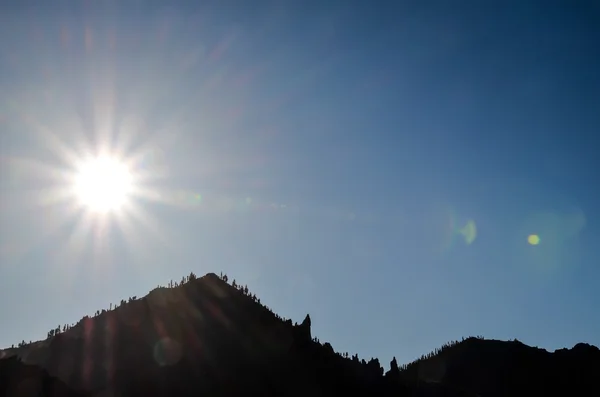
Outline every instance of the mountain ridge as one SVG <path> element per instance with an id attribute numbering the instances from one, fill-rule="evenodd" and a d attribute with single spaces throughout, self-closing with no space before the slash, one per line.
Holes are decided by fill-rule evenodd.
<path id="1" fill-rule="evenodd" d="M 0 357 L 17 355 L 26 363 L 37 365 L 68 384 L 73 389 L 96 393 L 109 390 L 130 395 L 236 395 L 297 395 L 301 392 L 329 396 L 344 390 L 362 395 L 396 395 L 404 393 L 447 396 L 470 395 L 500 396 L 500 389 L 514 396 L 531 388 L 530 383 L 536 383 L 539 390 L 560 388 L 562 384 L 543 386 L 546 377 L 523 367 L 522 361 L 552 374 L 564 372 L 586 384 L 600 373 L 600 351 L 594 346 L 580 343 L 569 349 L 559 349 L 553 352 L 527 346 L 518 341 L 506 342 L 472 337 L 449 343 L 411 363 L 399 366 L 393 357 L 387 373 L 376 357 L 367 361 L 354 355 L 336 353 L 329 342 L 322 343 L 312 336 L 310 315 L 299 324 L 278 316 L 245 287 L 233 281 L 229 285 L 227 276 L 210 273 L 198 279 L 193 272 L 179 282 L 171 282 L 168 287 L 157 286 L 142 298 L 133 297 L 91 317 L 85 316 L 76 324 L 48 332 L 48 339 L 0 352 Z M 580 372 L 567 371 L 565 365 Z"/>

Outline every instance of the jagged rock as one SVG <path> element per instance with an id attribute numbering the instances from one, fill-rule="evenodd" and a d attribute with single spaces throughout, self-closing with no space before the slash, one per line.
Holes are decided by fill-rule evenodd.
<path id="1" fill-rule="evenodd" d="M 395 357 L 394 356 L 390 363 L 390 370 L 388 371 L 388 375 L 393 378 L 398 378 L 400 374 L 400 370 L 399 369 L 398 364 Z"/>

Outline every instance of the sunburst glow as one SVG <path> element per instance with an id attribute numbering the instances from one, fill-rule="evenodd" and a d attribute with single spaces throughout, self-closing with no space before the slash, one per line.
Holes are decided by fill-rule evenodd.
<path id="1" fill-rule="evenodd" d="M 80 203 L 82 205 L 92 211 L 103 213 L 118 210 L 127 202 L 131 194 L 133 187 L 133 178 L 131 173 L 126 164 L 115 158 L 109 157 L 101 157 L 88 160 L 82 163 L 77 171 L 73 184 L 74 192 Z"/>

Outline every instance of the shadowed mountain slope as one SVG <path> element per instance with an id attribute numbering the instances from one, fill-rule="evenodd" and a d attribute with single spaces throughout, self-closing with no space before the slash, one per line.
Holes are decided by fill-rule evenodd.
<path id="1" fill-rule="evenodd" d="M 56 378 L 52 377 L 44 370 L 37 366 L 29 365 L 23 363 L 15 356 L 4 359 L 0 359 L 0 397 L 29 397 L 33 396 L 40 397 L 84 397 L 84 394 L 73 391 L 63 382 Z"/>
<path id="2" fill-rule="evenodd" d="M 553 394 L 566 395 L 576 394 L 600 395 L 600 351 L 597 347 L 581 343 L 570 349 L 561 349 L 551 353 L 543 349 L 528 346 L 516 340 L 510 341 L 485 340 L 481 338 L 468 338 L 462 342 L 446 345 L 429 357 L 410 364 L 400 373 L 404 380 L 420 380 L 430 382 L 439 382 L 455 390 L 464 390 L 483 396 L 524 396 Z"/>
<path id="3" fill-rule="evenodd" d="M 336 354 L 329 343 L 322 344 L 311 335 L 311 321 L 308 314 L 302 323 L 295 324 L 276 315 L 245 287 L 227 281 L 227 277 L 210 274 L 198 279 L 193 273 L 178 283 L 170 283 L 169 288 L 157 287 L 144 298 L 122 301 L 115 309 L 99 311 L 93 318 L 85 317 L 74 326 L 50 331 L 48 339 L 4 351 L 5 355 L 18 355 L 28 363 L 39 365 L 67 383 L 73 389 L 119 396 L 235 396 L 239 395 L 284 396 L 325 396 L 345 394 L 372 396 L 520 396 L 555 390 L 573 393 L 593 391 L 599 374 L 600 353 L 595 347 L 578 345 L 574 349 L 550 353 L 515 342 L 488 341 L 472 338 L 445 346 L 424 358 L 401 368 L 393 361 L 387 374 L 377 359 L 361 360 L 356 356 Z M 0 370 L 0 380 L 7 376 Z"/>

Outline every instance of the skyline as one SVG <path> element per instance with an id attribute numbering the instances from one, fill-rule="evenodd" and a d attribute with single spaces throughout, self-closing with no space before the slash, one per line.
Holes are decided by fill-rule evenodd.
<path id="1" fill-rule="evenodd" d="M 43 1 L 30 9 L 4 6 L 0 21 L 0 318 L 10 318 L 0 336 L 0 347 L 43 338 L 57 324 L 71 323 L 132 295 L 140 296 L 186 274 L 224 273 L 245 285 L 278 314 L 299 322 L 309 312 L 314 335 L 341 351 L 406 363 L 448 341 L 472 335 L 519 341 L 551 350 L 586 342 L 599 345 L 600 322 L 594 316 L 599 297 L 595 290 L 600 255 L 598 138 L 600 93 L 599 7 L 591 2 L 509 2 L 488 7 L 462 2 L 458 5 L 383 2 L 378 10 L 354 2 L 352 7 L 260 1 L 253 7 L 175 2 L 169 7 L 143 3 L 48 7 Z M 83 159 L 103 152 L 124 161 L 133 175 L 133 192 L 123 210 L 101 214 L 78 206 L 69 192 Z"/>

